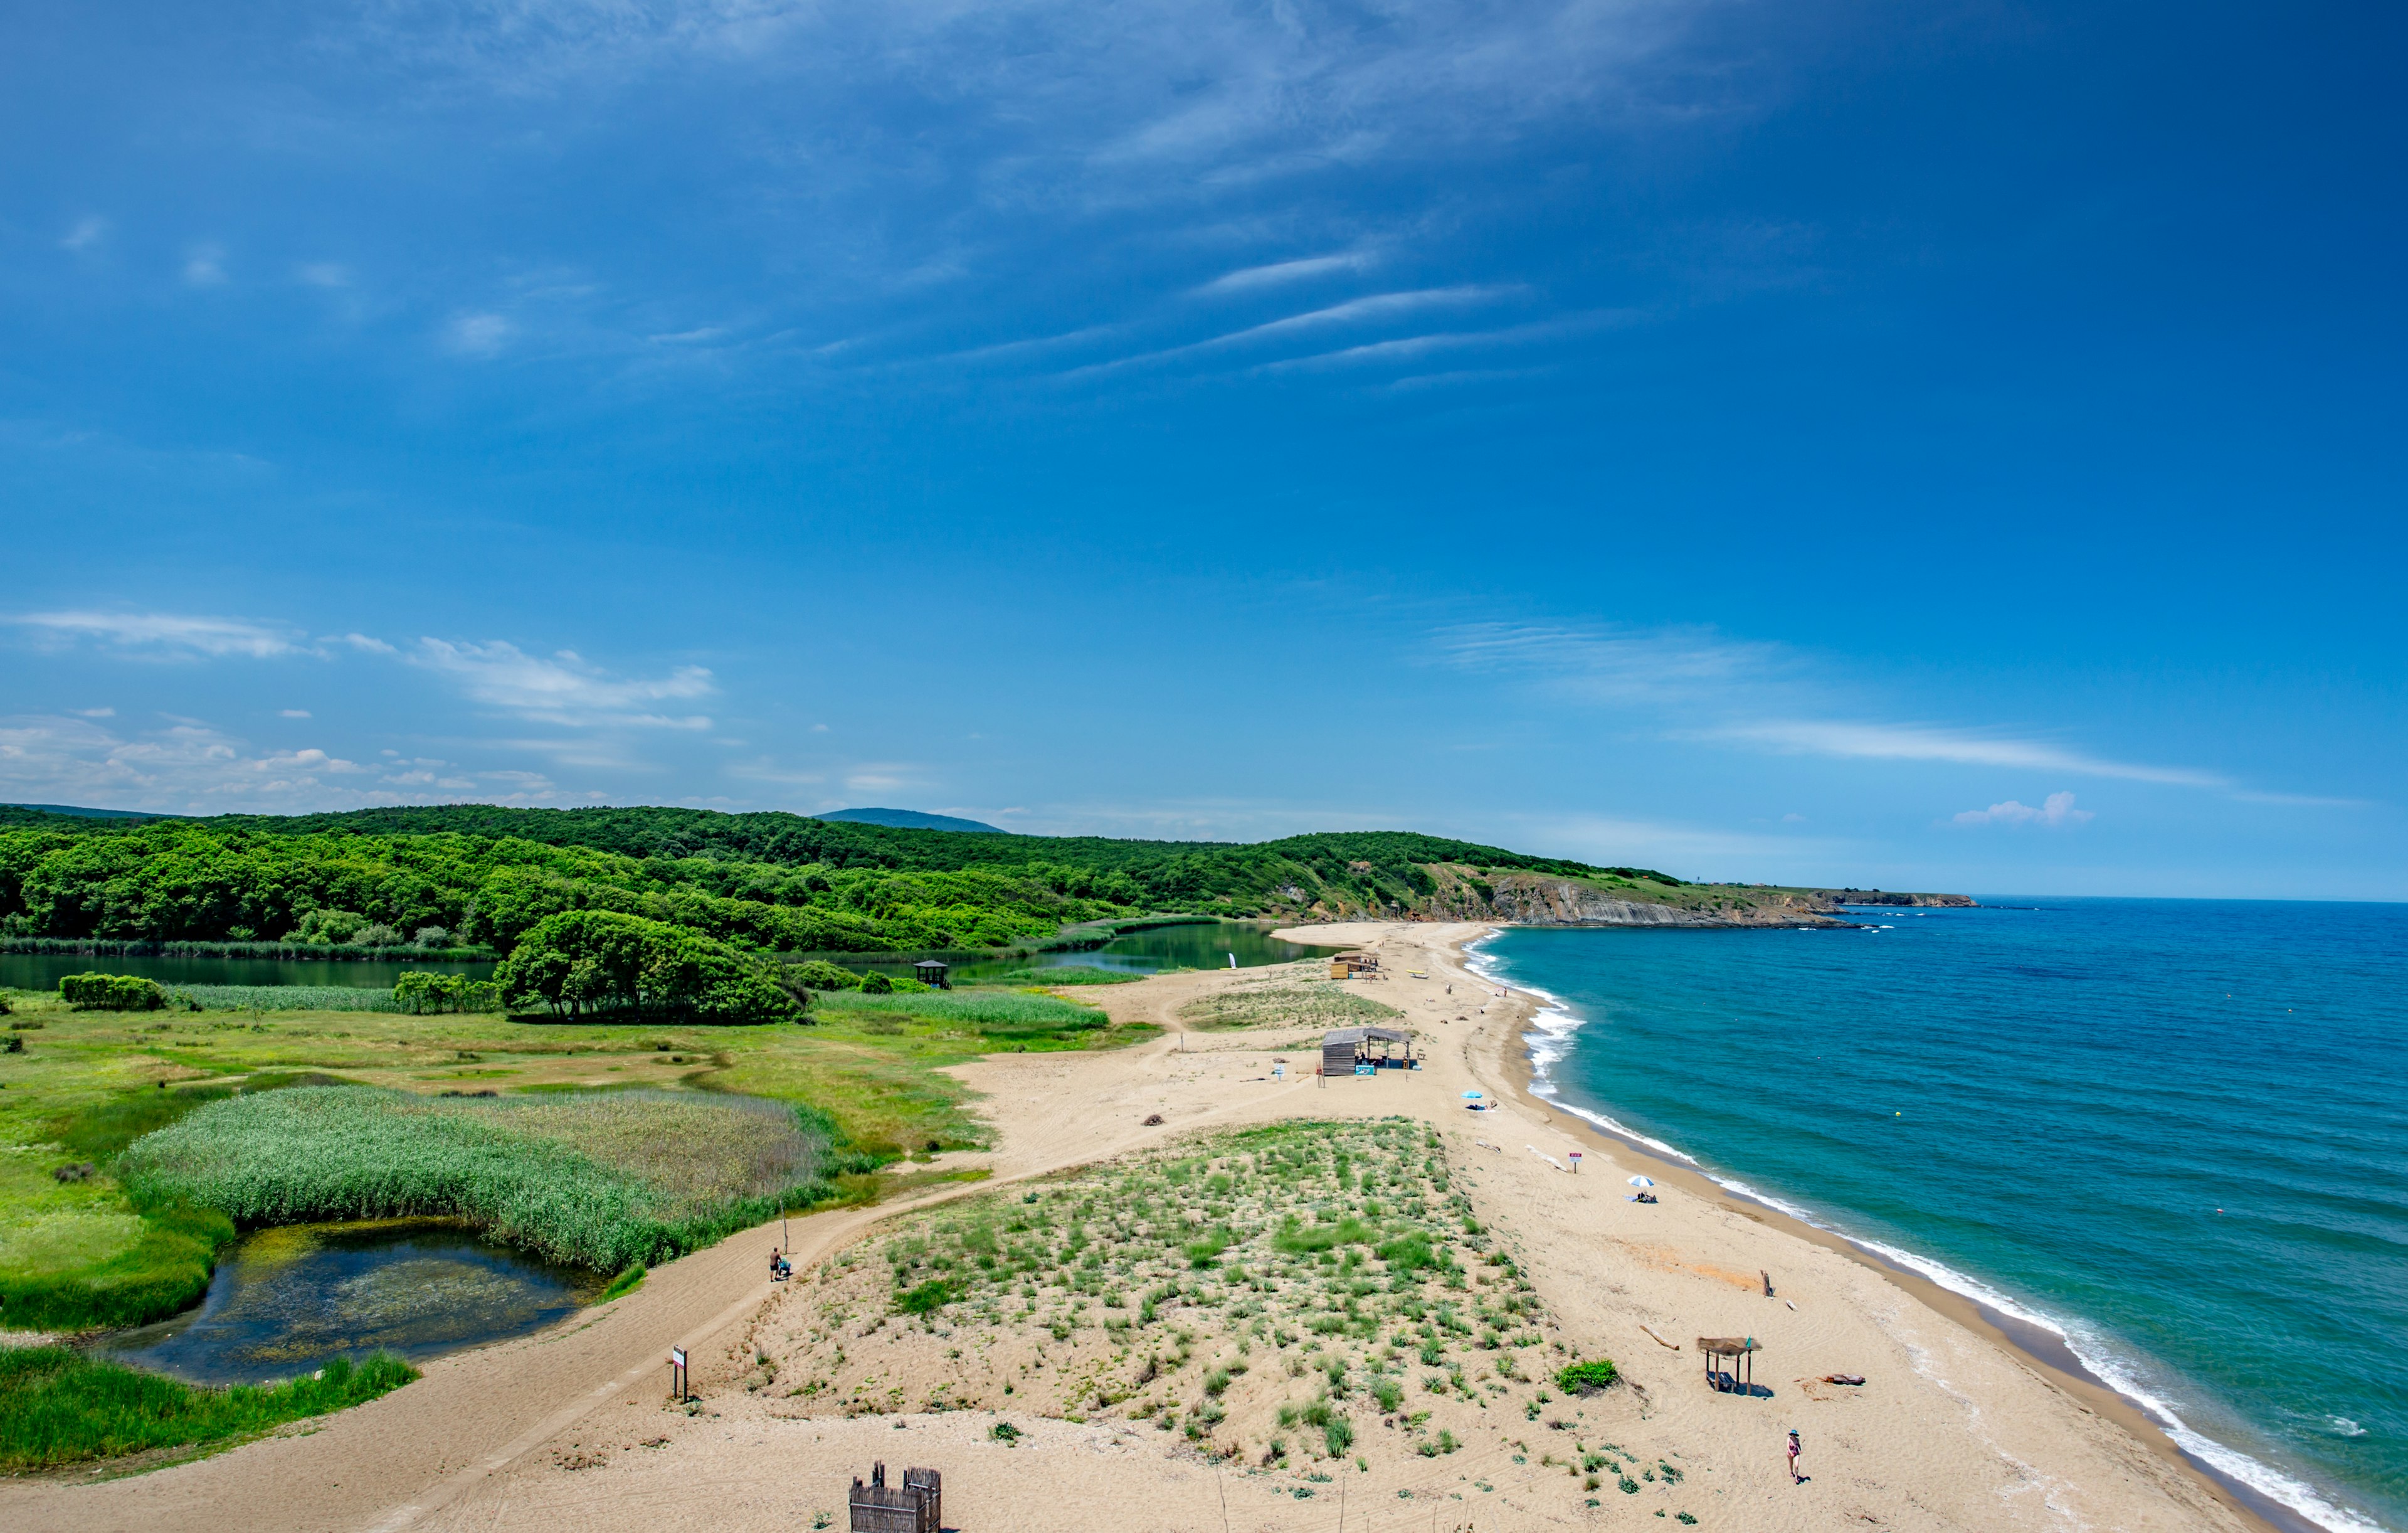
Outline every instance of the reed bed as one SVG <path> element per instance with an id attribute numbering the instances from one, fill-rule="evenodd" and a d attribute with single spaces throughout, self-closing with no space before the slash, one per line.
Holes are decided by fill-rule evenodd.
<path id="1" fill-rule="evenodd" d="M 171 1004 L 207 1010 L 311 1010 L 373 1012 L 400 1012 L 408 1009 L 395 1000 L 392 990 L 334 985 L 231 985 L 188 984 L 167 987 Z"/>
<path id="2" fill-rule="evenodd" d="M 545 1255 L 605 1271 L 667 1259 L 820 1194 L 829 1135 L 789 1106 L 741 1098 L 652 1091 L 521 1098 L 428 1097 L 360 1086 L 302 1087 L 214 1102 L 133 1143 L 118 1165 L 119 1175 L 138 1201 L 208 1207 L 249 1226 L 331 1220 L 420 1216 L 458 1217 Z"/>

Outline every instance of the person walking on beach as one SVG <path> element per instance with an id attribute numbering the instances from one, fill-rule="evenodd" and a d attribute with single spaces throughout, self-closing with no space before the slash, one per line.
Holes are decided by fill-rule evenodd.
<path id="1" fill-rule="evenodd" d="M 1799 1460 L 1801 1449 L 1799 1431 L 1792 1428 L 1788 1434 L 1786 1452 L 1788 1469 L 1793 1484 L 1802 1483 L 1803 1478 L 1799 1471 Z"/>

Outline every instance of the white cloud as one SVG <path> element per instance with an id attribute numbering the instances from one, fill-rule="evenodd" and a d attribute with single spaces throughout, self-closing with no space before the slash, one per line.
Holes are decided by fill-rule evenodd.
<path id="1" fill-rule="evenodd" d="M 2104 759 L 2042 741 L 1995 733 L 1894 724 L 1791 719 L 1729 724 L 1708 732 L 1710 737 L 1790 752 L 1849 758 L 1938 762 L 2076 773 L 2089 776 L 2204 788 L 2227 788 L 2229 781 L 2215 774 L 2186 768 Z"/>
<path id="2" fill-rule="evenodd" d="M 296 278 L 305 284 L 328 289 L 347 288 L 352 279 L 346 266 L 333 263 L 309 263 L 302 265 L 295 269 Z"/>
<path id="3" fill-rule="evenodd" d="M 2075 795 L 2068 790 L 2048 795 L 2041 807 L 2035 808 L 2012 799 L 1992 805 L 1987 809 L 1961 811 L 1953 817 L 1954 824 L 1970 826 L 1993 824 L 2059 827 L 2087 823 L 2095 817 L 2092 812 L 2074 808 Z"/>
<path id="4" fill-rule="evenodd" d="M 457 679 L 472 699 L 538 721 L 573 726 L 611 725 L 705 729 L 711 725 L 708 716 L 668 716 L 646 705 L 709 695 L 717 690 L 709 669 L 685 666 L 656 679 L 620 679 L 591 666 L 572 652 L 563 651 L 551 657 L 530 656 L 508 642 L 457 643 L 425 637 L 411 657 L 412 662 Z"/>
<path id="5" fill-rule="evenodd" d="M 70 710 L 75 716 L 89 719 L 104 719 L 113 717 L 116 710 L 112 708 L 104 707 L 93 709 Z"/>
<path id="6" fill-rule="evenodd" d="M 312 718 L 310 710 L 296 709 L 287 709 L 280 710 L 280 717 L 290 719 L 307 720 Z"/>
<path id="7" fill-rule="evenodd" d="M 225 251 L 219 245 L 205 243 L 189 249 L 182 271 L 183 279 L 188 285 L 195 287 L 211 287 L 222 285 L 228 280 L 224 265 Z"/>
<path id="8" fill-rule="evenodd" d="M 59 242 L 59 249 L 72 252 L 80 253 L 95 247 L 106 237 L 110 226 L 108 220 L 95 216 L 87 216 L 77 221 Z"/>
<path id="9" fill-rule="evenodd" d="M 849 772 L 844 779 L 845 787 L 854 792 L 872 793 L 891 792 L 912 786 L 915 781 L 911 774 L 912 768 L 907 764 L 868 763 L 858 766 Z"/>
<path id="10" fill-rule="evenodd" d="M 305 652 L 292 633 L 248 620 L 162 613 L 116 613 L 87 611 L 60 611 L 8 617 L 0 621 L 29 627 L 62 639 L 78 637 L 100 640 L 122 649 L 190 656 L 271 658 Z"/>
<path id="11" fill-rule="evenodd" d="M 1373 259 L 1367 254 L 1351 253 L 1292 260 L 1235 270 L 1195 289 L 1198 294 L 1253 291 L 1340 272 L 1362 271 L 1370 265 Z"/>
<path id="12" fill-rule="evenodd" d="M 473 312 L 455 315 L 447 325 L 444 332 L 446 348 L 459 354 L 476 356 L 496 355 L 515 333 L 516 327 L 506 316 L 489 312 Z"/>
<path id="13" fill-rule="evenodd" d="M 88 721 L 45 716 L 0 718 L 0 796 L 116 807 L 217 812 L 251 809 L 285 812 L 356 806 L 371 796 L 338 780 L 357 778 L 370 769 L 314 748 L 293 752 L 256 753 L 245 742 L 203 724 L 181 720 L 128 738 Z"/>
<path id="14" fill-rule="evenodd" d="M 397 652 L 394 646 L 383 640 L 357 633 L 351 633 L 342 636 L 340 641 L 366 652 L 391 655 Z"/>

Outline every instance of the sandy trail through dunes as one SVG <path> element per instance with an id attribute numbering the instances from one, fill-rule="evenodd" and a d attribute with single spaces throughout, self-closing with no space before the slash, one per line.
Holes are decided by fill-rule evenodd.
<path id="1" fill-rule="evenodd" d="M 934 1465 L 945 1471 L 947 1524 L 978 1533 L 1020 1528 L 1100 1533 L 1336 1527 L 1383 1530 L 1675 1525 L 1654 1512 L 1684 1509 L 1711 1529 L 2232 1529 L 2258 1526 L 2163 1451 L 2057 1387 L 2021 1355 L 1931 1308 L 1868 1266 L 1628 1153 L 1521 1093 L 1524 998 L 1495 996 L 1455 951 L 1483 928 L 1403 925 L 1321 929 L 1314 939 L 1378 946 L 1389 978 L 1350 987 L 1404 1011 L 1426 1043 L 1426 1069 L 1320 1083 L 1296 1027 L 1180 1036 L 1178 1009 L 1202 994 L 1258 978 L 1245 970 L 1167 976 L 1096 996 L 1117 1017 L 1169 1025 L 1168 1036 L 1114 1054 L 998 1054 L 958 1068 L 998 1131 L 994 1154 L 945 1159 L 991 1165 L 998 1182 L 1044 1175 L 1197 1131 L 1282 1117 L 1411 1115 L 1438 1125 L 1479 1213 L 1527 1270 L 1565 1340 L 1621 1363 L 1629 1384 L 1580 1403 L 1569 1436 L 1660 1446 L 1686 1468 L 1676 1504 L 1653 1483 L 1627 1497 L 1608 1484 L 1596 1510 L 1542 1454 L 1569 1444 L 1526 1421 L 1437 1460 L 1387 1452 L 1323 1483 L 1211 1465 L 1125 1422 L 1020 1419 L 1017 1447 L 992 1440 L 985 1411 L 834 1419 L 802 1416 L 801 1402 L 743 1392 L 729 1354 L 764 1300 L 771 1225 L 660 1269 L 637 1295 L 538 1337 L 436 1362 L 421 1383 L 297 1435 L 150 1475 L 94 1485 L 20 1482 L 0 1487 L 0 1517 L 11 1529 L 810 1528 L 822 1513 L 842 1527 L 844 1484 L 871 1463 Z M 798 1268 L 827 1255 L 899 1211 L 995 1185 L 987 1182 L 890 1208 L 821 1214 L 793 1225 Z M 1695 1338 L 1752 1334 L 1767 1399 L 1712 1394 L 1699 1381 Z M 690 1347 L 703 1400 L 695 1414 L 665 1406 L 666 1347 Z M 1625 1202 L 1624 1161 L 1665 1181 L 1659 1206 Z M 1790 1426 L 1804 1433 L 1809 1484 L 1789 1484 L 1780 1445 Z M 1861 1390 L 1807 1383 L 1842 1370 L 1868 1377 Z M 1477 1089 L 1498 1109 L 1473 1115 L 1459 1094 Z M 1280 1052 L 1292 1079 L 1268 1079 Z"/>

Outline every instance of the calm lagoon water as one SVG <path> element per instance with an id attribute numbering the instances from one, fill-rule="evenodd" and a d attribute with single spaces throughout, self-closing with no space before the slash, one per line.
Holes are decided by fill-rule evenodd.
<path id="1" fill-rule="evenodd" d="M 598 1294 L 604 1280 L 580 1269 L 550 1264 L 446 1222 L 399 1221 L 278 1227 L 251 1234 L 220 1265 L 201 1307 L 166 1322 L 107 1337 L 98 1346 L 122 1361 L 201 1384 L 253 1383 L 309 1374 L 339 1355 L 358 1359 L 380 1348 L 417 1361 L 531 1332 L 569 1315 Z"/>
<path id="2" fill-rule="evenodd" d="M 1081 966 L 1145 975 L 1171 968 L 1227 967 L 1234 956 L 1237 967 L 1245 967 L 1287 962 L 1334 951 L 1337 947 L 1299 944 L 1272 938 L 1277 924 L 1238 921 L 1217 921 L 1151 928 L 1120 937 L 1097 951 L 1043 953 L 1004 959 L 967 954 L 954 958 L 950 977 L 958 984 L 1020 969 Z M 899 977 L 910 974 L 910 962 L 890 963 L 851 954 L 832 953 L 819 955 L 856 971 L 879 969 Z"/>
<path id="3" fill-rule="evenodd" d="M 1479 961 L 1499 979 L 1555 997 L 1530 1039 L 1548 1088 L 1564 1106 L 1688 1158 L 1720 1181 L 1851 1237 L 2000 1311 L 2061 1333 L 2089 1368 L 2153 1410 L 2191 1454 L 2315 1523 L 2336 1529 L 2408 1528 L 2408 905 L 1999 898 L 1979 910 L 1857 910 L 1872 930 L 1727 932 L 1512 928 L 1483 944 Z"/>
<path id="4" fill-rule="evenodd" d="M 114 955 L 0 954 L 0 986 L 30 990 L 54 990 L 61 977 L 89 972 L 138 976 L 168 985 L 303 985 L 351 987 L 389 991 L 404 971 L 459 973 L 488 979 L 496 966 L 493 962 L 299 960 Z"/>

